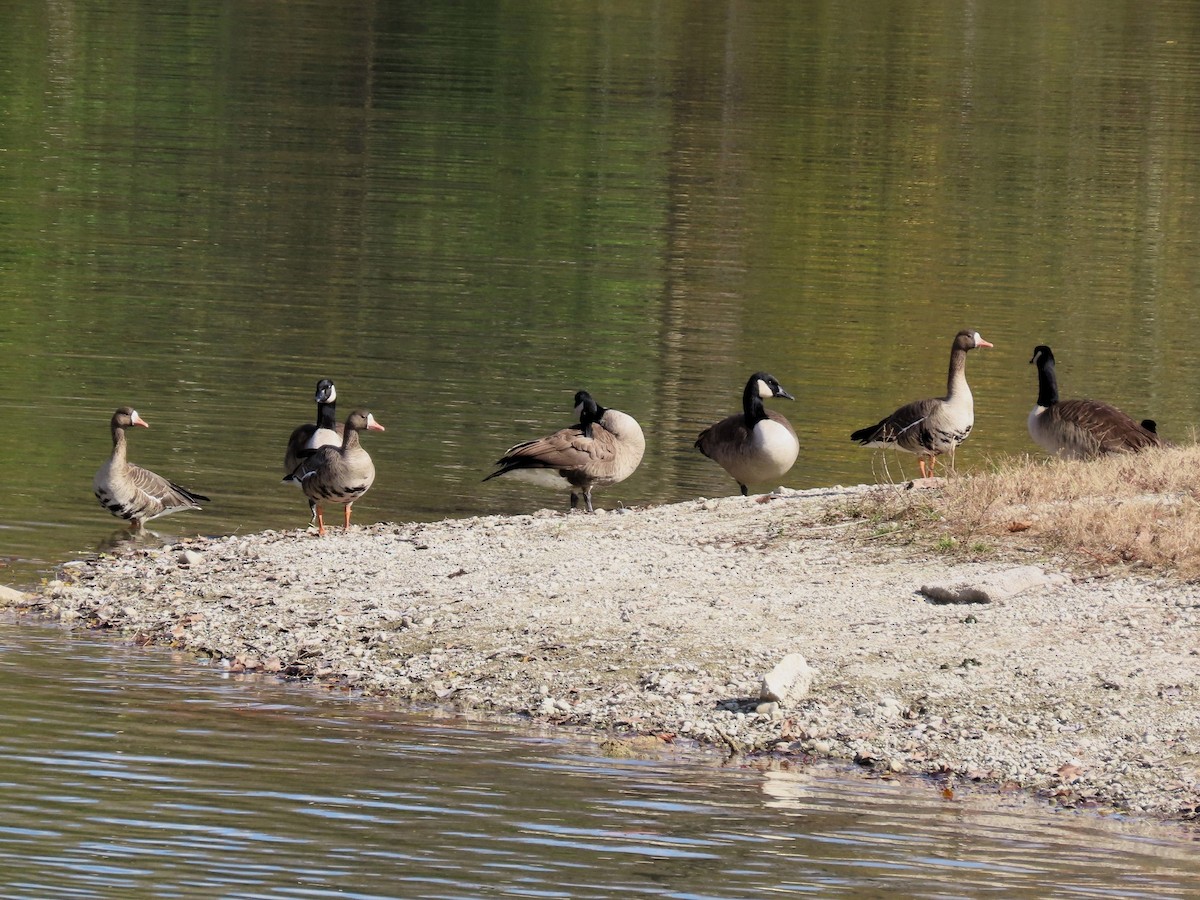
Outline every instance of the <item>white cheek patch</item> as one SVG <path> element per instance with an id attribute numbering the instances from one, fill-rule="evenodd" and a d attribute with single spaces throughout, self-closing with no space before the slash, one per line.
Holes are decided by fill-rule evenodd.
<path id="1" fill-rule="evenodd" d="M 773 397 L 774 393 L 768 385 L 763 380 L 759 379 L 758 382 L 758 392 L 760 397 L 765 399 Z"/>
<path id="2" fill-rule="evenodd" d="M 336 401 L 336 387 L 331 385 L 328 394 L 328 396 L 325 402 L 332 403 Z"/>

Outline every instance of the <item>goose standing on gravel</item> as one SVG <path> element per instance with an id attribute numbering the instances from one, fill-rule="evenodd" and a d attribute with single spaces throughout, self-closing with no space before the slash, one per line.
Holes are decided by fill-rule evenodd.
<path id="1" fill-rule="evenodd" d="M 370 489 L 375 477 L 375 469 L 370 456 L 359 442 L 359 430 L 384 431 L 384 427 L 376 421 L 371 413 L 364 410 L 356 410 L 349 415 L 344 424 L 342 441 L 339 446 L 325 446 L 318 448 L 282 480 L 298 484 L 309 499 L 314 503 L 319 536 L 325 533 L 322 504 L 331 503 L 344 505 L 344 528 L 349 530 L 352 504 Z"/>
<path id="2" fill-rule="evenodd" d="M 296 427 L 289 438 L 285 454 L 284 466 L 285 474 L 290 474 L 305 457 L 318 448 L 324 446 L 339 446 L 342 442 L 343 425 L 336 420 L 336 387 L 330 379 L 322 379 L 317 384 L 314 399 L 317 406 L 316 423 L 307 423 Z"/>
<path id="3" fill-rule="evenodd" d="M 314 397 L 317 407 L 316 423 L 307 423 L 296 427 L 291 434 L 285 451 L 284 474 L 291 474 L 301 462 L 322 446 L 341 446 L 344 426 L 336 421 L 336 387 L 330 379 L 322 379 L 317 383 Z M 316 504 L 309 498 L 310 524 L 316 522 Z"/>
<path id="4" fill-rule="evenodd" d="M 581 422 L 541 438 L 524 442 L 511 447 L 495 464 L 498 468 L 482 480 L 503 476 L 570 493 L 570 509 L 576 509 L 581 495 L 588 513 L 594 512 L 591 495 L 593 488 L 614 485 L 626 479 L 638 468 L 645 450 L 645 437 L 634 417 L 620 411 L 601 407 L 586 390 L 575 394 L 575 410 Z"/>
<path id="5" fill-rule="evenodd" d="M 790 470 L 798 456 L 799 444 L 794 429 L 785 417 L 774 411 L 765 409 L 763 400 L 774 397 L 795 400 L 773 376 L 764 372 L 756 372 L 748 379 L 743 392 L 743 412 L 726 417 L 701 432 L 694 445 L 702 453 L 722 466 L 737 482 L 743 497 L 748 495 L 748 484 L 773 483 Z"/>
<path id="6" fill-rule="evenodd" d="M 915 401 L 900 408 L 874 425 L 853 432 L 850 438 L 865 446 L 885 448 L 892 447 L 917 455 L 922 478 L 933 476 L 936 457 L 948 452 L 952 471 L 955 449 L 972 432 L 974 417 L 973 399 L 965 374 L 966 354 L 974 348 L 993 348 L 992 344 L 982 338 L 978 332 L 961 330 L 952 343 L 946 396 Z"/>
<path id="7" fill-rule="evenodd" d="M 114 515 L 131 522 L 135 531 L 143 528 L 146 521 L 180 510 L 200 509 L 199 503 L 210 501 L 208 497 L 190 491 L 148 470 L 128 462 L 125 429 L 131 427 L 150 427 L 132 407 L 120 407 L 110 419 L 113 447 L 110 457 L 94 477 L 93 490 L 100 503 Z"/>
<path id="8" fill-rule="evenodd" d="M 1028 417 L 1028 430 L 1034 441 L 1048 453 L 1072 459 L 1090 459 L 1104 454 L 1134 452 L 1163 445 L 1153 420 L 1146 420 L 1140 424 L 1119 409 L 1105 402 L 1084 399 L 1060 401 L 1058 391 L 1053 351 L 1046 345 L 1037 345 L 1029 363 L 1038 365 L 1038 402 Z"/>

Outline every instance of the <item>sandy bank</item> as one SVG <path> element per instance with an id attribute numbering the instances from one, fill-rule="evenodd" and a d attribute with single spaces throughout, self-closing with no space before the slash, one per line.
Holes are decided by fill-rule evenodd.
<path id="1" fill-rule="evenodd" d="M 1195 818 L 1200 795 L 1200 588 L 1177 581 L 1145 577 L 1067 578 L 990 604 L 935 604 L 917 591 L 926 582 L 973 580 L 1014 568 L 1014 562 L 965 563 L 872 540 L 865 528 L 827 514 L 851 492 L 821 489 L 763 500 L 737 497 L 591 515 L 551 513 L 337 530 L 323 540 L 299 531 L 200 541 L 72 564 L 31 605 L 66 622 L 117 628 L 141 641 L 168 643 L 225 658 L 232 668 L 335 681 L 368 692 L 604 729 L 687 738 L 730 749 L 850 759 L 887 771 L 934 774 L 1045 793 L 1066 804 L 1092 804 L 1176 818 Z M 790 653 L 801 653 L 817 671 L 809 695 L 772 705 L 758 699 L 762 676 Z"/>

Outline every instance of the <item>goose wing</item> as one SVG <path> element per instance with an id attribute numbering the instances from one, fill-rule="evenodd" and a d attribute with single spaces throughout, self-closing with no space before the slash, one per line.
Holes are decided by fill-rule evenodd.
<path id="1" fill-rule="evenodd" d="M 930 398 L 912 402 L 901 407 L 874 425 L 853 432 L 850 437 L 863 445 L 890 445 L 895 444 L 905 448 L 921 448 L 924 442 L 923 435 L 927 430 L 927 424 L 929 419 L 944 401 L 939 398 Z"/>
<path id="2" fill-rule="evenodd" d="M 562 471 L 585 471 L 614 457 L 616 440 L 612 434 L 598 424 L 592 424 L 592 436 L 588 437 L 579 426 L 568 427 L 541 438 L 514 445 L 495 463 L 497 470 L 487 476 L 486 480 L 521 468 L 544 468 Z"/>
<path id="3" fill-rule="evenodd" d="M 145 518 L 153 518 L 162 514 L 180 509 L 199 508 L 199 502 L 208 502 L 210 498 L 191 491 L 149 470 L 130 463 L 127 468 L 128 483 L 134 488 L 136 495 L 146 514 Z"/>
<path id="4" fill-rule="evenodd" d="M 1068 448 L 1088 444 L 1094 453 L 1101 454 L 1124 452 L 1135 452 L 1162 444 L 1161 438 L 1154 432 L 1147 429 L 1121 410 L 1105 402 L 1090 400 L 1069 400 L 1055 404 L 1046 411 L 1050 422 L 1057 425 L 1061 438 Z"/>

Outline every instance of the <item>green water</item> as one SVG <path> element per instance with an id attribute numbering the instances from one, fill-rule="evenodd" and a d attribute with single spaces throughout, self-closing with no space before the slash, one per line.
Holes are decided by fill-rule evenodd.
<path id="1" fill-rule="evenodd" d="M 736 485 L 690 446 L 700 428 L 735 409 L 748 372 L 768 369 L 799 399 L 779 405 L 801 435 L 802 455 L 785 482 L 792 488 L 874 480 L 880 466 L 847 435 L 910 399 L 942 393 L 950 338 L 966 325 L 997 345 L 969 361 L 978 417 L 959 467 L 1035 450 L 1023 427 L 1037 391 L 1028 358 L 1036 342 L 1055 347 L 1064 396 L 1097 396 L 1158 421 L 1165 437 L 1185 440 L 1200 414 L 1190 362 L 1200 331 L 1193 312 L 1200 260 L 1200 18 L 1190 3 L 1107 3 L 1013 9 L 977 3 L 462 3 L 185 5 L 14 2 L 0 31 L 0 376 L 7 398 L 0 549 L 17 581 L 33 579 L 64 557 L 93 550 L 119 526 L 90 497 L 90 478 L 108 451 L 107 419 L 117 404 L 132 404 L 153 427 L 136 435 L 131 458 L 213 498 L 205 512 L 159 521 L 164 535 L 302 526 L 306 510 L 294 489 L 277 484 L 286 434 L 311 416 L 316 379 L 335 378 L 343 413 L 363 405 L 389 428 L 369 442 L 380 476 L 356 511 L 359 521 L 425 519 L 566 505 L 563 498 L 481 478 L 506 446 L 571 422 L 571 395 L 581 387 L 641 420 L 650 443 L 642 469 L 600 503 L 655 503 L 734 492 Z"/>

